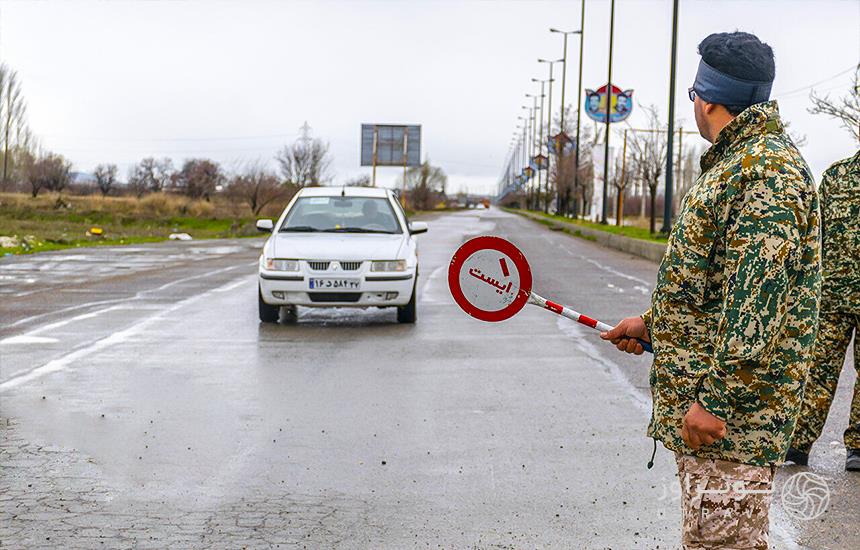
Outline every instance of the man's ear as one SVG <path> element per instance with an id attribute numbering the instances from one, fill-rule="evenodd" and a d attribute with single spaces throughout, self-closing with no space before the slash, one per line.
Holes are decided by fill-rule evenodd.
<path id="1" fill-rule="evenodd" d="M 710 115 L 714 114 L 714 113 L 718 106 L 718 104 L 705 102 L 703 100 L 703 104 L 702 109 L 705 114 Z"/>

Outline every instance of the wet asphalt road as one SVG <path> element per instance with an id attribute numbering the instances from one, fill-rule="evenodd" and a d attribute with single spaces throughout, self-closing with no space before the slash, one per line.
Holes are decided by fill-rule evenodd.
<path id="1" fill-rule="evenodd" d="M 520 244 L 535 270 L 535 290 L 610 323 L 646 308 L 657 266 L 560 233 L 499 210 L 460 212 L 430 220 L 430 233 L 421 237 L 418 325 L 397 325 L 393 310 L 301 309 L 298 325 L 260 325 L 257 319 L 255 266 L 262 240 L 210 241 L 82 250 L 0 259 L 0 434 L 0 547 L 175 548 L 301 547 L 316 548 L 677 548 L 679 517 L 673 455 L 659 447 L 654 469 L 645 469 L 652 443 L 643 435 L 650 411 L 646 359 L 624 356 L 600 342 L 594 332 L 532 307 L 504 324 L 488 325 L 465 316 L 449 298 L 444 272 L 453 250 L 467 237 L 491 232 Z M 860 492 L 858 476 L 843 473 L 840 434 L 846 422 L 850 365 L 825 434 L 814 451 L 811 470 L 825 478 L 833 496 L 827 514 L 809 523 L 792 519 L 776 504 L 772 520 L 774 548 L 857 548 L 860 538 L 856 513 Z M 800 469 L 784 469 L 780 481 Z"/>

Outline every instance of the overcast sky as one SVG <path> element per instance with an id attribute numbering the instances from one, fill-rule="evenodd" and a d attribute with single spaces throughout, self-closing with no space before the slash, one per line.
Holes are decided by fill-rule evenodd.
<path id="1" fill-rule="evenodd" d="M 29 122 L 45 147 L 68 156 L 77 170 L 90 171 L 97 163 L 114 162 L 124 175 L 129 165 L 146 156 L 212 157 L 230 169 L 250 160 L 270 160 L 277 149 L 296 138 L 304 120 L 313 128 L 313 135 L 331 143 L 337 183 L 370 170 L 359 166 L 359 124 L 368 122 L 413 123 L 423 125 L 423 156 L 447 170 L 450 190 L 494 191 L 526 93 L 537 91 L 530 77 L 546 78 L 548 69 L 535 60 L 562 56 L 562 39 L 547 28 L 577 29 L 580 25 L 580 3 L 575 0 L 552 2 L 361 2 L 141 1 L 87 2 L 57 1 L 0 2 L 0 58 L 19 72 L 29 107 Z M 793 130 L 809 138 L 802 150 L 817 177 L 833 161 L 854 153 L 858 144 L 834 121 L 807 113 L 809 86 L 835 94 L 843 94 L 860 59 L 860 0 L 806 1 L 777 0 L 709 1 L 681 0 L 676 111 L 687 127 L 693 128 L 692 106 L 685 96 L 699 62 L 695 47 L 706 34 L 737 29 L 755 33 L 775 49 L 777 69 L 774 95 Z M 616 0 L 613 82 L 625 89 L 633 88 L 635 101 L 667 110 L 672 0 Z M 586 0 L 584 87 L 595 88 L 606 82 L 609 20 L 609 1 Z M 578 38 L 569 41 L 568 103 L 575 102 Z M 381 182 L 391 184 L 400 170 L 386 167 L 377 172 Z M 560 78 L 552 100 L 559 106 Z M 636 107 L 630 122 L 642 124 Z"/>

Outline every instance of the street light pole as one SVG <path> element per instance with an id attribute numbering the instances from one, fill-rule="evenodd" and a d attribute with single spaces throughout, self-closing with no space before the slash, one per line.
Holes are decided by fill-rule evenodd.
<path id="1" fill-rule="evenodd" d="M 538 82 L 541 84 L 540 105 L 540 115 L 538 119 L 539 132 L 538 139 L 538 155 L 542 155 L 543 143 L 543 125 L 542 123 L 544 110 L 545 84 L 549 81 L 532 78 L 532 82 Z M 541 179 L 542 181 L 541 173 L 542 171 L 538 165 L 538 184 L 537 189 L 538 193 L 536 206 L 540 208 L 540 199 L 539 194 L 541 186 Z"/>
<path id="2" fill-rule="evenodd" d="M 537 106 L 538 96 L 533 94 L 524 94 L 528 97 L 533 99 L 532 121 L 531 132 L 532 132 L 531 139 L 531 148 L 530 159 L 535 156 L 535 149 L 537 141 L 537 120 L 538 108 Z M 529 162 L 529 166 L 531 166 L 531 162 Z M 532 176 L 532 180 L 535 178 Z"/>
<path id="3" fill-rule="evenodd" d="M 566 134 L 565 117 L 566 106 L 565 101 L 566 80 L 567 58 L 567 51 L 568 35 L 573 34 L 581 34 L 582 30 L 572 31 L 561 31 L 551 27 L 549 32 L 562 34 L 564 38 L 563 47 L 563 56 L 562 60 L 563 66 L 563 72 L 561 98 L 560 121 L 560 131 Z M 565 212 L 563 213 L 567 216 L 569 209 L 570 191 L 570 187 L 566 186 L 565 191 L 564 206 Z M 557 210 L 561 210 L 561 194 L 557 198 Z M 558 164 L 559 168 L 564 165 Z"/>
<path id="4" fill-rule="evenodd" d="M 550 144 L 552 139 L 551 132 L 552 126 L 551 122 L 552 112 L 553 69 L 553 64 L 563 61 L 562 59 L 552 60 L 537 59 L 541 63 L 547 63 L 549 66 L 549 93 L 547 111 L 547 148 L 548 152 L 547 159 L 547 175 L 545 189 L 544 212 L 548 214 L 548 210 L 550 199 L 550 187 L 551 159 L 552 153 Z"/>
<path id="5" fill-rule="evenodd" d="M 608 77 L 606 93 L 606 105 L 605 109 L 606 115 L 604 157 L 604 172 L 602 201 L 601 224 L 607 224 L 608 177 L 609 167 L 610 116 L 612 93 L 612 84 L 611 80 L 612 72 L 613 39 L 614 31 L 614 14 L 615 0 L 611 0 L 609 48 Z"/>
<path id="6" fill-rule="evenodd" d="M 671 231 L 672 222 L 673 182 L 673 160 L 674 112 L 675 86 L 677 43 L 678 19 L 678 12 L 679 4 L 678 0 L 674 0 L 673 5 L 673 25 L 671 51 L 669 94 L 668 126 L 667 135 L 667 149 L 666 172 L 664 200 L 664 222 L 661 231 L 667 234 Z"/>

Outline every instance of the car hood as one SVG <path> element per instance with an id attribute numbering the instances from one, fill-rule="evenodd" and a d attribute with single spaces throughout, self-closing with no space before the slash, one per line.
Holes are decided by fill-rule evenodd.
<path id="1" fill-rule="evenodd" d="M 366 234 L 344 233 L 278 233 L 272 236 L 267 248 L 269 257 L 292 259 L 327 260 L 390 260 L 397 259 L 405 240 L 403 234 Z"/>

